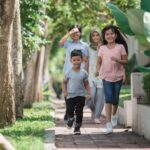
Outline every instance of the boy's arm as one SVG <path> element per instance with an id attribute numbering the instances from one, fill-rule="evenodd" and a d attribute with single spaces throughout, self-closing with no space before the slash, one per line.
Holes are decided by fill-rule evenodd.
<path id="1" fill-rule="evenodd" d="M 77 29 L 79 28 L 74 28 L 68 32 L 65 36 L 63 36 L 59 42 L 59 45 L 62 46 L 63 46 L 66 41 L 70 35 L 80 30 Z"/>
<path id="2" fill-rule="evenodd" d="M 67 91 L 67 81 L 63 80 L 62 85 L 62 92 L 65 98 L 68 94 Z"/>
<path id="3" fill-rule="evenodd" d="M 59 44 L 61 46 L 63 46 L 66 41 L 70 35 L 68 32 L 67 34 L 60 39 Z"/>

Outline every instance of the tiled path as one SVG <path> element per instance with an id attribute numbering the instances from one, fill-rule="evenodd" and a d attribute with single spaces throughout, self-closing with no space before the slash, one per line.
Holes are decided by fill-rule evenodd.
<path id="1" fill-rule="evenodd" d="M 93 123 L 90 118 L 90 111 L 87 109 L 84 110 L 84 116 L 83 125 L 81 129 L 82 135 L 73 135 L 73 129 L 70 130 L 66 128 L 66 126 L 63 120 L 64 110 L 64 104 L 62 100 L 58 100 L 55 102 L 56 110 L 56 120 L 55 137 L 55 141 L 56 149 L 59 150 L 150 150 L 150 142 L 145 140 L 144 139 L 144 138 L 139 136 L 131 131 L 131 129 L 123 128 L 122 126 L 118 126 L 114 129 L 114 133 L 110 135 L 106 135 L 105 132 L 105 119 L 103 116 L 101 119 L 102 123 L 98 125 Z"/>

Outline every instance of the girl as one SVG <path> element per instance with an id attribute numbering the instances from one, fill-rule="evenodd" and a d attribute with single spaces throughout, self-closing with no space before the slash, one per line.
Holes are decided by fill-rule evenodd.
<path id="1" fill-rule="evenodd" d="M 100 47 L 101 41 L 100 31 L 96 28 L 91 31 L 89 39 L 90 43 L 89 54 L 89 80 L 91 91 L 91 95 L 92 103 L 89 104 L 89 106 L 92 112 L 92 119 L 93 119 L 95 123 L 100 123 L 100 118 L 101 114 L 104 104 L 104 95 L 103 91 L 102 80 L 97 77 L 95 77 L 94 73 L 95 73 L 97 57 L 97 49 Z M 88 102 L 90 102 L 89 100 Z"/>
<path id="2" fill-rule="evenodd" d="M 95 75 L 98 76 L 100 67 L 101 65 L 101 75 L 103 80 L 103 84 L 105 97 L 105 101 L 106 121 L 106 133 L 112 133 L 113 131 L 113 126 L 114 128 L 117 124 L 117 118 L 116 114 L 118 106 L 119 101 L 119 97 L 120 91 L 122 84 L 125 79 L 125 71 L 124 66 L 127 62 L 127 54 L 128 50 L 127 45 L 123 37 L 117 27 L 113 25 L 107 25 L 102 31 L 103 43 L 104 45 L 100 47 L 98 54 L 98 58 L 96 67 L 96 71 Z"/>

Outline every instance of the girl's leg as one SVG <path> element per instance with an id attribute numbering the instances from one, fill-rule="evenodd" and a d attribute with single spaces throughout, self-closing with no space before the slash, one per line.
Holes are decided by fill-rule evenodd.
<path id="1" fill-rule="evenodd" d="M 114 96 L 114 88 L 113 83 L 105 80 L 103 80 L 103 84 L 105 97 L 105 104 L 106 118 L 106 122 L 110 122 L 111 120 L 112 107 Z"/>
<path id="2" fill-rule="evenodd" d="M 114 83 L 114 90 L 115 100 L 113 104 L 113 108 L 112 113 L 114 116 L 116 114 L 119 102 L 119 97 L 122 84 L 122 80 L 120 81 L 116 81 L 118 82 Z"/>
<path id="3" fill-rule="evenodd" d="M 112 104 L 108 103 L 105 103 L 105 107 L 106 115 L 106 122 L 111 122 L 111 118 L 112 108 Z"/>
<path id="4" fill-rule="evenodd" d="M 97 88 L 97 90 L 95 100 L 96 101 L 95 104 L 95 118 L 98 118 L 99 119 L 101 115 L 102 109 L 103 111 L 104 103 L 104 95 L 103 88 Z"/>
<path id="5" fill-rule="evenodd" d="M 112 116 L 112 120 L 111 118 L 112 125 L 113 127 L 117 126 L 117 117 L 116 113 L 118 108 L 119 99 L 120 91 L 122 83 L 122 79 L 121 81 L 116 81 L 118 82 L 114 83 L 114 97 L 115 97 L 113 105 Z"/>

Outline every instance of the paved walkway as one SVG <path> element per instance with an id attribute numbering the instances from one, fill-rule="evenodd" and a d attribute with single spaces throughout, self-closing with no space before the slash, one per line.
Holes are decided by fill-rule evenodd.
<path id="1" fill-rule="evenodd" d="M 55 137 L 55 141 L 56 149 L 59 150 L 150 150 L 150 142 L 145 140 L 144 138 L 139 136 L 131 131 L 131 129 L 127 128 L 123 128 L 123 126 L 118 126 L 114 129 L 114 133 L 110 135 L 106 135 L 105 132 L 105 119 L 103 116 L 101 119 L 102 123 L 100 124 L 95 124 L 91 121 L 90 117 L 91 113 L 88 109 L 84 109 L 84 116 L 83 125 L 81 129 L 81 131 L 82 135 L 73 135 L 73 129 L 67 129 L 65 124 L 63 120 L 64 110 L 64 101 L 60 100 L 55 101 L 56 111 L 56 118 Z"/>

